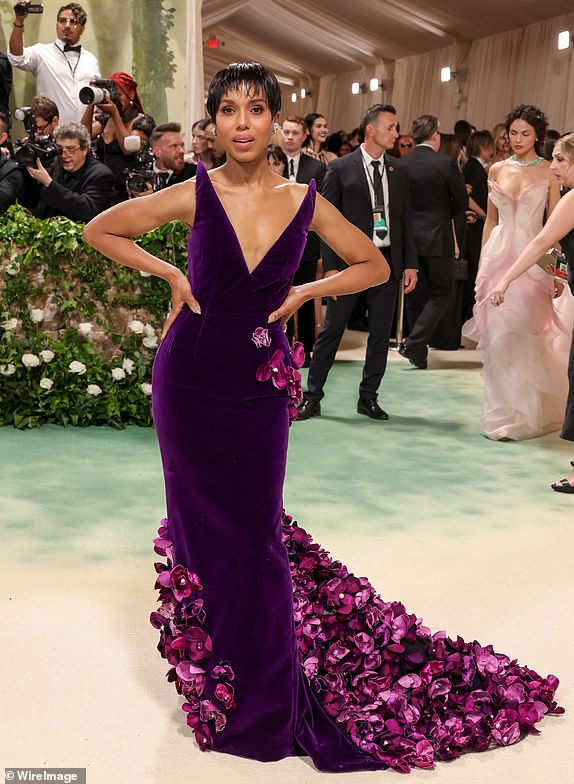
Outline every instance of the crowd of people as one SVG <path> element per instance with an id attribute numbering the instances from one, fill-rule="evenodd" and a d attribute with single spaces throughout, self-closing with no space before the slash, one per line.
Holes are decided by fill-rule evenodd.
<path id="1" fill-rule="evenodd" d="M 563 288 L 544 268 L 531 271 L 512 287 L 504 309 L 485 306 L 485 298 L 540 229 L 561 199 L 555 161 L 556 150 L 567 156 L 569 150 L 538 108 L 520 104 L 492 129 L 478 129 L 465 119 L 456 122 L 452 133 L 442 133 L 438 116 L 422 115 L 414 120 L 408 133 L 401 131 L 398 111 L 391 104 L 375 104 L 352 131 L 329 133 L 327 117 L 319 113 L 285 116 L 266 152 L 270 169 L 288 180 L 306 184 L 314 180 L 318 191 L 376 244 L 390 266 L 390 280 L 365 292 L 328 299 L 323 327 L 318 332 L 315 302 L 307 300 L 287 325 L 287 336 L 305 347 L 308 385 L 298 413 L 301 421 L 320 415 L 325 383 L 346 326 L 359 316 L 369 334 L 356 411 L 373 419 L 386 420 L 390 416 L 378 403 L 378 391 L 384 376 L 400 288 L 405 297 L 405 338 L 398 351 L 417 369 L 427 369 L 429 347 L 458 349 L 462 333 L 477 342 L 483 353 L 485 385 L 483 431 L 487 437 L 500 440 L 530 438 L 559 428 L 566 394 L 567 336 L 572 319 L 568 292 L 554 300 Z M 186 152 L 179 122 L 155 123 L 142 104 L 134 78 L 122 71 L 101 80 L 97 58 L 79 43 L 88 19 L 79 3 L 63 4 L 56 16 L 56 41 L 23 46 L 28 2 L 17 3 L 4 73 L 0 129 L 0 213 L 17 200 L 41 218 L 60 215 L 86 223 L 113 204 L 144 196 L 194 177 L 199 165 L 210 171 L 224 164 L 226 156 L 211 116 L 193 123 L 191 150 Z M 294 280 L 295 287 L 314 281 L 319 273 L 328 278 L 347 267 L 336 251 L 310 230 Z M 12 144 L 6 91 L 11 89 L 10 65 L 35 74 L 38 92 L 30 106 L 19 110 L 28 135 Z"/>

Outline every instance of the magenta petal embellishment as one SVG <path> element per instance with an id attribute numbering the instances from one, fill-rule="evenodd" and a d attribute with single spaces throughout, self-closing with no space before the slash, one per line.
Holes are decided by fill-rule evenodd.
<path id="1" fill-rule="evenodd" d="M 271 357 L 269 361 L 260 365 L 256 372 L 256 376 L 259 381 L 264 382 L 271 379 L 274 386 L 278 389 L 283 389 L 287 386 L 289 378 L 288 374 L 288 370 L 284 362 L 284 353 L 280 350 L 276 350 Z"/>
<path id="2" fill-rule="evenodd" d="M 269 336 L 268 329 L 263 327 L 259 327 L 255 329 L 252 335 L 252 340 L 257 348 L 268 347 L 271 345 L 271 339 Z"/>
<path id="3" fill-rule="evenodd" d="M 303 366 L 305 359 L 305 352 L 303 344 L 300 342 L 295 342 L 291 349 L 291 359 L 293 367 L 297 370 Z"/>

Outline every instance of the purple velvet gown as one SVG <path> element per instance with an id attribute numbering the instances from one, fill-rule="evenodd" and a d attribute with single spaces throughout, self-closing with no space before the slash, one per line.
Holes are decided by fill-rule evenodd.
<path id="1" fill-rule="evenodd" d="M 546 712 L 560 712 L 553 700 L 558 681 L 554 676 L 543 677 L 485 646 L 447 638 L 443 631 L 433 635 L 398 602 L 383 602 L 365 578 L 355 578 L 283 513 L 282 500 L 290 414 L 298 397 L 300 353 L 291 351 L 280 324 L 267 324 L 268 315 L 283 301 L 299 262 L 314 209 L 315 188 L 312 182 L 299 208 L 257 267 L 250 274 L 236 234 L 202 164 L 198 165 L 196 215 L 189 242 L 189 279 L 202 311 L 199 316 L 184 307 L 158 350 L 153 375 L 153 408 L 165 475 L 167 511 L 154 550 L 168 561 L 156 564 L 161 605 L 150 620 L 160 631 L 159 650 L 171 666 L 167 677 L 185 699 L 183 707 L 199 746 L 267 762 L 293 755 L 309 755 L 320 770 L 342 771 L 433 766 L 434 759 L 449 759 L 467 750 L 482 750 L 494 743 L 508 745 L 530 730 Z"/>

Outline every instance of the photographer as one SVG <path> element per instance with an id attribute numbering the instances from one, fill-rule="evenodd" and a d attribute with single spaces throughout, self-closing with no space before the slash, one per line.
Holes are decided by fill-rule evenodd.
<path id="1" fill-rule="evenodd" d="M 59 108 L 61 121 L 80 121 L 85 110 L 78 97 L 80 89 L 99 76 L 99 67 L 97 58 L 78 43 L 84 31 L 87 18 L 85 11 L 78 3 L 67 3 L 58 10 L 56 30 L 57 40 L 49 44 L 38 43 L 28 47 L 23 47 L 23 36 L 29 0 L 24 0 L 15 5 L 15 18 L 9 43 L 9 60 L 13 66 L 33 73 L 37 80 L 37 92 L 54 100 Z"/>
<path id="2" fill-rule="evenodd" d="M 15 202 L 20 195 L 23 188 L 23 176 L 22 172 L 16 164 L 4 155 L 0 155 L 0 214 L 4 213 L 9 206 Z M 0 112 L 0 147 L 4 146 L 8 139 L 9 120 L 7 115 L 3 112 Z"/>
<path id="3" fill-rule="evenodd" d="M 123 72 L 118 72 L 111 75 L 108 80 L 101 80 L 92 90 L 95 100 L 102 95 L 107 99 L 96 104 L 92 103 L 87 105 L 82 121 L 95 141 L 94 148 L 96 157 L 112 170 L 116 176 L 114 202 L 127 198 L 124 185 L 126 168 L 132 168 L 134 161 L 134 154 L 124 146 L 126 137 L 133 135 L 133 126 L 136 120 L 144 115 L 143 108 L 137 90 L 137 84 L 131 75 Z M 94 120 L 94 113 L 97 108 L 98 116 Z M 87 100 L 88 96 L 81 98 Z"/>
<path id="4" fill-rule="evenodd" d="M 59 158 L 47 170 L 39 158 L 35 167 L 27 166 L 28 175 L 39 184 L 38 201 L 31 211 L 38 217 L 43 218 L 61 215 L 79 222 L 87 222 L 109 206 L 114 177 L 112 172 L 104 165 L 93 158 L 90 153 L 90 136 L 84 126 L 79 123 L 68 122 L 58 125 L 54 132 L 54 140 L 60 152 Z"/>
<path id="5" fill-rule="evenodd" d="M 30 104 L 30 114 L 34 120 L 36 136 L 52 137 L 59 122 L 59 109 L 55 102 L 45 96 L 40 95 L 35 97 Z"/>

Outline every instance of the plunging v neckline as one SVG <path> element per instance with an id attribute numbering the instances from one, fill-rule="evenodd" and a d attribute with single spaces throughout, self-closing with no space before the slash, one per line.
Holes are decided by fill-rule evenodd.
<path id="1" fill-rule="evenodd" d="M 308 186 L 305 194 L 293 216 L 264 254 L 254 267 L 250 268 L 237 233 L 234 226 L 218 193 L 204 166 L 203 176 L 207 179 L 225 218 L 232 232 L 243 262 L 246 271 L 248 275 L 252 276 L 272 252 L 283 236 L 297 219 L 310 193 L 310 187 Z"/>

